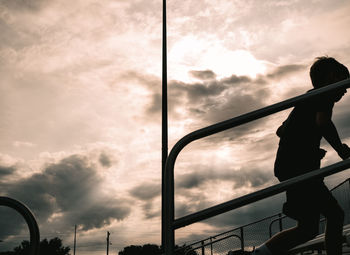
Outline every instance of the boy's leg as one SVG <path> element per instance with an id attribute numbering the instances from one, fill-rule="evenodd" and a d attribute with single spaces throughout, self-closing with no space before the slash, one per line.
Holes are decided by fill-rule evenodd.
<path id="1" fill-rule="evenodd" d="M 319 215 L 315 215 L 314 217 L 310 217 L 298 221 L 297 226 L 283 231 L 277 234 L 270 239 L 265 244 L 272 254 L 282 254 L 295 247 L 296 246 L 314 238 L 318 234 L 319 220 Z"/>
<path id="2" fill-rule="evenodd" d="M 344 212 L 342 208 L 341 208 L 336 200 L 332 195 L 327 188 L 327 192 L 323 195 L 325 199 L 325 206 L 322 212 L 326 218 L 327 222 L 325 236 L 325 243 L 327 255 L 338 255 L 342 254 L 342 240 L 343 240 L 342 236 L 344 217 Z"/>
<path id="3" fill-rule="evenodd" d="M 317 201 L 317 194 L 314 194 L 315 189 L 313 187 L 319 185 L 319 182 L 312 182 L 310 183 L 302 184 L 287 190 L 286 194 L 287 200 L 283 207 L 283 213 L 294 219 L 298 222 L 296 227 L 278 233 L 265 243 L 267 247 L 271 252 L 273 254 L 282 254 L 292 248 L 313 238 L 318 234 L 320 214 L 319 210 L 315 210 L 314 202 Z"/>

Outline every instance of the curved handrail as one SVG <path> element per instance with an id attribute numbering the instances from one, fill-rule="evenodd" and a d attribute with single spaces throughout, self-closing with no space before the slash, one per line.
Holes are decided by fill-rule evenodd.
<path id="1" fill-rule="evenodd" d="M 280 218 L 274 219 L 274 220 L 270 222 L 269 227 L 269 235 L 271 239 L 272 236 L 272 228 L 273 224 L 277 221 L 280 221 L 288 216 L 284 215 L 282 216 L 278 217 Z"/>
<path id="2" fill-rule="evenodd" d="M 263 190 L 256 192 L 247 195 L 207 209 L 201 211 L 181 218 L 182 219 L 174 220 L 174 167 L 177 156 L 185 146 L 194 141 L 226 130 L 267 116 L 292 107 L 300 103 L 315 97 L 337 89 L 345 89 L 350 87 L 350 78 L 342 81 L 332 84 L 322 88 L 316 89 L 310 92 L 245 114 L 195 131 L 185 136 L 176 143 L 170 152 L 166 162 L 163 184 L 164 192 L 162 196 L 164 206 L 162 209 L 165 211 L 162 225 L 165 236 L 165 251 L 167 255 L 173 255 L 174 240 L 175 236 L 173 230 L 193 223 L 228 211 L 273 195 L 283 192 L 288 188 L 300 182 L 319 177 L 324 177 L 335 173 L 350 167 L 350 160 L 335 164 L 315 173 L 309 173 L 303 176 L 299 176 Z"/>
<path id="3" fill-rule="evenodd" d="M 38 225 L 33 214 L 32 213 L 25 205 L 18 201 L 14 199 L 7 197 L 0 197 L 0 206 L 6 206 L 11 208 L 15 210 L 20 213 L 25 220 L 29 228 L 30 234 L 30 255 L 35 255 L 39 254 L 40 236 Z"/>

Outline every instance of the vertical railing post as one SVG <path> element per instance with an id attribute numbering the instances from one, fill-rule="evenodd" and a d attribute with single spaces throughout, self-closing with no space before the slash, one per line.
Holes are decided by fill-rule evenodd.
<path id="1" fill-rule="evenodd" d="M 213 255 L 213 250 L 212 237 L 210 237 L 210 241 L 211 251 L 211 255 Z"/>
<path id="2" fill-rule="evenodd" d="M 172 157 L 171 152 L 167 159 L 164 176 L 165 178 L 165 200 L 164 202 L 165 206 L 164 210 L 165 215 L 164 234 L 165 238 L 164 245 L 166 255 L 174 255 L 175 239 L 175 229 L 173 225 L 174 221 L 174 164 L 177 157 Z"/>
<path id="3" fill-rule="evenodd" d="M 244 250 L 244 245 L 245 247 L 244 242 L 244 232 L 243 227 L 240 227 L 240 232 L 241 240 L 240 238 L 241 244 L 241 249 Z"/>
<path id="4" fill-rule="evenodd" d="M 280 233 L 283 229 L 282 222 L 282 214 L 280 213 L 278 214 L 279 220 L 279 227 Z"/>
<path id="5" fill-rule="evenodd" d="M 202 255 L 206 255 L 205 254 L 204 241 L 201 241 L 201 247 Z"/>

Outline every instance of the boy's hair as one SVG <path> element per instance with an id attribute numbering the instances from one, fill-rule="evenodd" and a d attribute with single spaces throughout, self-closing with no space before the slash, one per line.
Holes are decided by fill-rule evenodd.
<path id="1" fill-rule="evenodd" d="M 349 78 L 349 72 L 348 68 L 333 58 L 326 56 L 318 57 L 311 67 L 310 70 L 310 77 L 314 88 L 318 88 L 326 86 L 341 80 Z"/>

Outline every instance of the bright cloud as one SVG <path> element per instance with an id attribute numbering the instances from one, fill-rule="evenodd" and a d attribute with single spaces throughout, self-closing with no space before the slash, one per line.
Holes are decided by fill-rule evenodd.
<path id="1" fill-rule="evenodd" d="M 161 131 L 161 1 L 112 1 L 108 0 L 48 1 L 36 1 L 2 0 L 0 4 L 0 30 L 2 37 L 0 44 L 0 176 L 1 194 L 17 197 L 25 202 L 37 215 L 43 239 L 58 236 L 71 246 L 75 223 L 79 226 L 79 249 L 93 255 L 105 250 L 105 233 L 110 230 L 113 248 L 119 250 L 131 244 L 160 243 Z M 303 93 L 311 87 L 307 70 L 315 57 L 326 53 L 350 67 L 348 27 L 349 1 L 208 1 L 191 0 L 181 2 L 168 0 L 168 63 L 169 149 L 182 137 L 192 131 Z M 175 173 L 177 215 L 184 215 L 256 190 L 276 182 L 271 171 L 278 141 L 274 132 L 289 112 L 285 112 L 194 142 L 179 155 Z M 249 207 L 179 230 L 177 237 L 179 242 L 201 238 L 256 219 L 280 210 L 281 197 L 267 201 L 268 207 Z M 1 210 L 0 237 L 12 247 L 28 236 L 24 223 L 7 211 Z M 344 141 L 349 142 L 350 132 L 347 111 L 350 101 L 346 96 L 334 109 L 334 120 Z M 331 148 L 324 145 L 328 152 L 325 165 L 339 160 Z M 326 179 L 333 185 L 344 179 L 345 173 Z"/>
<path id="2" fill-rule="evenodd" d="M 169 70 L 170 78 L 185 81 L 189 81 L 189 77 L 187 75 L 188 70 L 195 66 L 197 68 L 201 70 L 210 69 L 220 78 L 234 74 L 237 75 L 247 75 L 251 77 L 255 77 L 260 73 L 264 73 L 266 69 L 265 62 L 257 60 L 249 51 L 240 49 L 232 51 L 233 50 L 228 49 L 214 38 L 199 39 L 193 36 L 187 36 L 174 43 L 169 50 L 169 57 L 170 63 Z"/>

